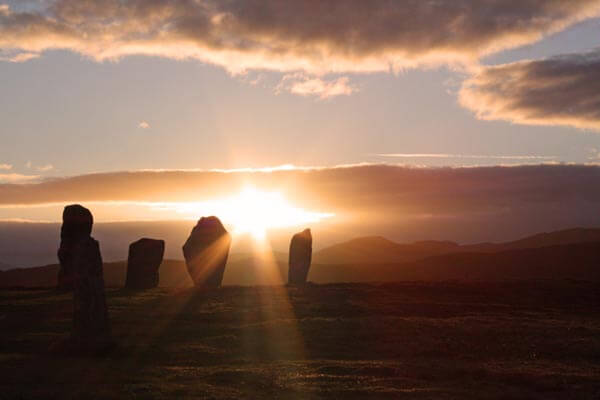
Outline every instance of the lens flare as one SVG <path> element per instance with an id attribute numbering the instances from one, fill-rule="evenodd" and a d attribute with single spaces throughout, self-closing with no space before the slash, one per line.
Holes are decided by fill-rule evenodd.
<path id="1" fill-rule="evenodd" d="M 196 219 L 201 216 L 212 215 L 218 216 L 225 224 L 232 226 L 235 234 L 250 234 L 256 239 L 264 239 L 268 229 L 298 226 L 318 222 L 325 218 L 334 217 L 332 213 L 308 211 L 290 204 L 280 192 L 267 192 L 259 190 L 251 186 L 247 186 L 237 195 L 217 200 L 201 202 L 173 203 L 162 203 L 156 207 L 162 209 L 172 210 L 190 219 Z"/>

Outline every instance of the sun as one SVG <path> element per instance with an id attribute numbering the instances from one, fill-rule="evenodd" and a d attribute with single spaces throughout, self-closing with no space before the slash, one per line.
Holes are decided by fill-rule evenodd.
<path id="1" fill-rule="evenodd" d="M 227 225 L 232 226 L 235 234 L 250 234 L 256 239 L 261 240 L 265 238 L 267 231 L 271 229 L 298 226 L 318 222 L 325 218 L 334 217 L 333 213 L 316 212 L 302 209 L 289 203 L 282 193 L 275 191 L 268 192 L 259 190 L 252 186 L 247 186 L 234 196 L 211 201 L 188 203 L 173 203 L 163 204 L 161 208 L 172 209 L 190 219 L 196 219 L 204 215 L 214 215 L 218 217 Z"/>

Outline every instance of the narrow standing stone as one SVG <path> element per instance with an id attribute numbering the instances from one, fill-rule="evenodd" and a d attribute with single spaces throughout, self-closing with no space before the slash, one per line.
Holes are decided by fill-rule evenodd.
<path id="1" fill-rule="evenodd" d="M 75 205 L 70 205 L 65 207 L 63 213 L 63 223 L 61 227 L 61 240 L 59 249 L 57 254 L 60 264 L 57 280 L 57 288 L 60 290 L 73 290 L 74 271 L 73 258 L 72 254 L 74 246 L 81 240 L 90 237 L 93 224 L 93 217 L 90 211 L 80 205 Z"/>
<path id="2" fill-rule="evenodd" d="M 74 304 L 73 329 L 71 337 L 72 343 L 78 350 L 96 350 L 106 346 L 110 343 L 110 329 L 104 288 L 103 271 L 103 264 L 98 242 L 92 238 L 88 237 L 79 241 L 72 249 L 72 260 L 75 267 L 74 282 Z"/>
<path id="3" fill-rule="evenodd" d="M 66 346 L 65 350 L 79 354 L 95 353 L 110 348 L 113 344 L 110 333 L 110 329 L 103 276 L 103 263 L 98 242 L 90 236 L 93 223 L 93 216 L 89 210 L 79 205 L 71 205 L 64 208 L 63 216 L 63 224 L 61 228 L 61 242 L 58 254 L 61 265 L 61 269 L 59 273 L 59 288 L 73 290 L 73 328 L 70 338 L 62 343 L 60 347 Z"/>
<path id="4" fill-rule="evenodd" d="M 308 274 L 310 268 L 312 255 L 312 237 L 310 229 L 305 229 L 305 230 L 293 236 L 290 244 L 289 257 L 288 284 L 293 285 L 302 285 L 306 283 Z"/>

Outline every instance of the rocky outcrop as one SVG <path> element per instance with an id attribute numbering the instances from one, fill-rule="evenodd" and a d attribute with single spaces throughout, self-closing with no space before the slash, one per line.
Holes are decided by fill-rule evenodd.
<path id="1" fill-rule="evenodd" d="M 193 229 L 189 237 L 183 247 L 183 251 L 188 271 L 195 285 L 200 287 L 211 288 L 216 288 L 221 285 L 224 273 L 231 242 L 230 235 L 217 217 L 211 216 L 201 218 Z"/>
<path id="2" fill-rule="evenodd" d="M 73 249 L 79 241 L 90 238 L 93 222 L 93 217 L 90 211 L 85 206 L 77 205 L 70 205 L 65 207 L 63 213 L 63 223 L 61 227 L 61 241 L 57 256 L 61 265 L 58 273 L 57 286 L 59 290 L 73 290 L 74 278 Z"/>
<path id="3" fill-rule="evenodd" d="M 159 282 L 159 268 L 163 260 L 165 246 L 165 242 L 162 240 L 143 238 L 130 244 L 129 249 L 125 287 L 131 289 L 148 289 L 157 287 Z"/>
<path id="4" fill-rule="evenodd" d="M 290 244 L 289 257 L 288 284 L 293 285 L 302 285 L 306 283 L 308 274 L 310 268 L 312 255 L 312 237 L 310 229 L 305 229 L 305 230 L 293 236 Z"/>

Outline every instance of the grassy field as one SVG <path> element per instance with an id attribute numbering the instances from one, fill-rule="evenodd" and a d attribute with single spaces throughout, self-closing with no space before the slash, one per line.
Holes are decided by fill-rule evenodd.
<path id="1" fill-rule="evenodd" d="M 71 318 L 71 296 L 48 290 L 0 290 L 0 399 L 28 398 L 120 398 L 133 399 L 194 398 L 234 399 L 241 398 L 311 398 L 522 399 L 600 399 L 600 292 L 596 284 L 565 282 L 459 283 L 338 284 L 309 286 L 305 288 L 265 287 L 225 287 L 209 294 L 193 289 L 174 291 L 159 289 L 142 292 L 108 289 L 108 298 L 113 334 L 119 346 L 112 353 L 99 357 L 71 357 L 49 353 L 52 344 L 69 335 Z"/>

